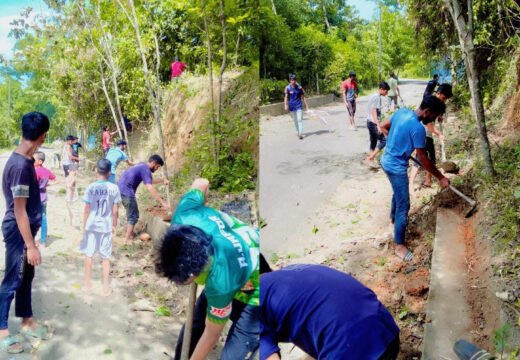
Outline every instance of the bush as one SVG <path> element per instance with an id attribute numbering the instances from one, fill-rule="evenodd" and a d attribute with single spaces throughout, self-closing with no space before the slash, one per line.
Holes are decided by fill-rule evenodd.
<path id="1" fill-rule="evenodd" d="M 288 82 L 283 80 L 261 79 L 260 82 L 260 101 L 261 105 L 283 101 L 284 97 L 284 90 Z"/>

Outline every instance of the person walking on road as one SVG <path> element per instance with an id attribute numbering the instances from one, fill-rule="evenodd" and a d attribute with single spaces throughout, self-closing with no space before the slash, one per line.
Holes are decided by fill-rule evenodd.
<path id="1" fill-rule="evenodd" d="M 447 187 L 450 181 L 431 163 L 426 153 L 426 133 L 424 125 L 434 121 L 437 117 L 445 112 L 445 104 L 435 96 L 427 96 L 422 101 L 419 107 L 415 111 L 405 108 L 400 109 L 393 114 L 390 119 L 384 120 L 380 127 L 387 138 L 387 146 L 381 160 L 381 165 L 387 176 L 392 187 L 393 193 L 391 204 L 390 218 L 394 226 L 395 254 L 405 261 L 410 261 L 413 256 L 405 244 L 405 235 L 408 223 L 408 213 L 410 208 L 408 168 L 411 155 L 415 149 L 418 159 L 424 168 L 435 176 L 439 181 L 442 187 Z"/>
<path id="2" fill-rule="evenodd" d="M 306 98 L 304 89 L 297 83 L 295 74 L 289 74 L 289 84 L 286 86 L 284 100 L 285 110 L 290 112 L 291 116 L 293 119 L 297 132 L 297 134 L 300 140 L 303 139 L 303 108 L 302 103 L 305 104 L 305 110 L 308 111 L 308 106 Z"/>
<path id="3" fill-rule="evenodd" d="M 387 96 L 388 96 L 388 111 L 394 111 L 399 108 L 398 102 L 398 98 L 401 97 L 399 88 L 398 83 L 397 77 L 393 71 L 390 73 L 390 77 L 388 81 L 389 89 Z"/>
<path id="4" fill-rule="evenodd" d="M 436 156 L 433 135 L 437 136 L 442 143 L 444 140 L 444 135 L 435 126 L 433 121 L 425 125 L 426 135 L 426 145 L 425 149 L 428 157 L 432 164 L 436 165 Z M 451 84 L 440 84 L 435 95 L 435 96 L 445 104 L 447 100 L 453 96 Z M 415 193 L 414 183 L 420 169 L 419 165 L 414 163 L 410 175 L 410 193 Z M 429 188 L 431 187 L 432 173 L 426 172 L 423 186 Z M 437 119 L 440 123 L 444 120 L 442 114 Z"/>
<path id="5" fill-rule="evenodd" d="M 105 158 L 111 162 L 111 172 L 107 180 L 115 184 L 116 182 L 116 173 L 118 165 L 121 161 L 125 161 L 129 167 L 135 164 L 129 160 L 125 152 L 127 145 L 126 140 L 119 140 L 116 147 L 110 149 Z"/>
<path id="6" fill-rule="evenodd" d="M 169 185 L 168 179 L 153 179 L 153 174 L 165 163 L 159 155 L 155 154 L 149 158 L 147 163 L 140 163 L 131 167 L 124 172 L 118 182 L 118 185 L 122 199 L 122 203 L 126 211 L 127 225 L 124 242 L 129 243 L 134 237 L 134 228 L 139 218 L 139 211 L 136 196 L 137 189 L 141 182 L 144 183 L 151 196 L 160 203 L 163 209 L 169 211 L 169 205 L 163 200 L 152 184 L 160 184 Z"/>
<path id="7" fill-rule="evenodd" d="M 35 273 L 35 267 L 41 264 L 42 259 L 38 248 L 35 242 L 35 237 L 41 225 L 42 213 L 40 191 L 35 170 L 33 156 L 39 147 L 44 143 L 50 124 L 47 116 L 39 112 L 26 113 L 22 118 L 22 141 L 10 156 L 5 166 L 3 174 L 3 194 L 6 201 L 6 210 L 2 224 L 2 229 L 5 245 L 5 271 L 3 280 L 0 287 L 0 351 L 10 353 L 20 353 L 24 351 L 22 346 L 15 336 L 10 335 L 8 327 L 9 312 L 12 300 L 16 297 L 15 316 L 23 318 L 20 333 L 29 338 L 46 340 L 48 336 L 48 329 L 33 318 L 32 301 L 32 283 Z"/>
<path id="8" fill-rule="evenodd" d="M 432 80 L 430 80 L 427 84 L 423 97 L 429 96 L 433 95 L 438 84 L 438 80 L 439 76 L 436 74 L 434 74 Z"/>
<path id="9" fill-rule="evenodd" d="M 118 216 L 118 207 L 121 200 L 119 188 L 114 184 L 108 181 L 112 165 L 108 159 L 102 159 L 97 162 L 98 181 L 91 183 L 85 191 L 84 198 L 85 205 L 83 217 L 83 237 L 80 247 L 80 251 L 85 254 L 85 288 L 90 291 L 91 285 L 92 259 L 95 254 L 99 252 L 102 262 L 103 296 L 108 296 L 112 292 L 109 285 L 110 263 L 110 259 L 112 252 L 112 238 L 115 234 Z"/>
<path id="10" fill-rule="evenodd" d="M 382 97 L 387 95 L 390 88 L 388 83 L 383 81 L 379 86 L 378 92 L 371 96 L 368 102 L 367 117 L 367 127 L 369 132 L 370 142 L 370 154 L 364 161 L 367 165 L 373 168 L 377 168 L 375 162 L 375 158 L 379 151 L 385 147 L 386 143 L 386 138 L 382 131 L 380 126 Z"/>
<path id="11" fill-rule="evenodd" d="M 357 96 L 358 98 L 359 90 L 358 85 L 356 79 L 356 74 L 354 71 L 350 71 L 349 78 L 343 81 L 342 86 L 343 98 L 349 117 L 350 125 L 353 130 L 357 130 L 355 126 L 356 100 Z"/>
<path id="12" fill-rule="evenodd" d="M 192 184 L 191 188 L 181 199 L 159 249 L 157 272 L 178 284 L 186 285 L 193 282 L 206 287 L 196 302 L 190 347 L 190 359 L 206 359 L 218 340 L 228 320 L 234 322 L 228 332 L 225 346 L 219 360 L 253 359 L 259 345 L 259 235 L 257 230 L 227 214 L 205 206 L 209 184 L 207 179 L 196 179 Z M 179 335 L 174 360 L 180 360 L 184 331 L 184 326 Z"/>
<path id="13" fill-rule="evenodd" d="M 56 176 L 49 169 L 43 166 L 45 159 L 45 152 L 38 151 L 34 154 L 35 166 L 35 170 L 39 186 L 40 192 L 40 196 L 42 207 L 42 212 L 41 229 L 39 245 L 40 248 L 45 248 L 46 244 L 48 227 L 47 224 L 47 204 L 48 198 L 47 191 L 47 187 L 50 181 L 56 181 Z"/>
<path id="14" fill-rule="evenodd" d="M 279 343 L 292 343 L 315 359 L 346 360 L 350 359 L 361 360 L 395 360 L 399 352 L 399 329 L 391 315 L 372 291 L 348 274 L 320 265 L 297 264 L 288 266 L 280 270 L 265 273 L 260 276 L 260 306 L 261 312 L 260 329 L 260 360 L 280 360 Z"/>

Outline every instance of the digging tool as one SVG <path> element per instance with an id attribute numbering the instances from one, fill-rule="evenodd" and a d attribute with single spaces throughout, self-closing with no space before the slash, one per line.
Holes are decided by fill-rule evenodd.
<path id="1" fill-rule="evenodd" d="M 191 283 L 189 290 L 189 299 L 185 326 L 184 333 L 182 348 L 181 353 L 181 360 L 189 360 L 189 354 L 191 338 L 193 321 L 195 303 L 197 291 L 197 283 Z"/>
<path id="2" fill-rule="evenodd" d="M 441 153 L 441 159 L 443 163 L 446 162 L 446 155 L 445 150 L 444 141 L 443 139 L 440 143 Z M 443 126 L 442 122 L 439 122 L 439 125 L 441 133 L 444 135 Z"/>
<path id="3" fill-rule="evenodd" d="M 465 201 L 471 206 L 470 210 L 466 212 L 465 217 L 468 218 L 472 216 L 475 212 L 477 209 L 477 202 L 466 195 L 452 185 L 451 184 L 447 187 L 457 195 L 463 199 Z M 418 165 L 422 168 L 425 169 L 422 165 L 419 160 L 412 156 L 409 157 Z"/>

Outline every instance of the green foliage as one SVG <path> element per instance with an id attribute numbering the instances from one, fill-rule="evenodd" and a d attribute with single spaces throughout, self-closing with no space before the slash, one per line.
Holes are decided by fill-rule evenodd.
<path id="1" fill-rule="evenodd" d="M 193 146 L 185 153 L 190 163 L 181 171 L 181 176 L 189 177 L 185 174 L 195 173 L 209 179 L 213 188 L 220 189 L 225 192 L 238 192 L 248 189 L 254 189 L 256 185 L 256 177 L 258 166 L 258 116 L 256 100 L 258 92 L 257 69 L 251 68 L 238 78 L 234 82 L 224 99 L 224 108 L 220 124 L 216 124 L 218 131 L 213 132 L 209 124 L 198 129 Z M 217 165 L 214 161 L 212 151 L 213 133 L 217 134 L 216 139 L 220 146 L 220 152 Z"/>
<path id="2" fill-rule="evenodd" d="M 371 88 L 377 86 L 379 79 L 379 19 L 368 22 L 361 20 L 345 1 L 335 0 L 327 1 L 279 0 L 274 2 L 278 14 L 274 14 L 270 1 L 261 1 L 261 22 L 259 26 L 260 40 L 260 77 L 269 81 L 262 87 L 262 103 L 266 103 L 267 96 L 274 95 L 269 101 L 278 101 L 283 89 L 282 85 L 276 92 L 272 87 L 276 85 L 276 80 L 286 80 L 288 73 L 297 73 L 298 81 L 309 93 L 313 93 L 319 88 L 320 92 L 339 92 L 342 79 L 352 70 L 356 71 L 360 87 Z M 405 12 L 397 11 L 397 3 L 391 1 L 383 6 L 382 21 L 382 56 L 383 78 L 386 78 L 391 70 L 413 77 L 424 76 L 429 61 L 421 41 L 415 37 L 412 25 Z"/>
<path id="3" fill-rule="evenodd" d="M 281 80 L 262 79 L 260 82 L 260 102 L 262 105 L 271 102 L 276 102 L 283 101 L 284 97 L 284 89 L 287 84 L 287 81 Z"/>

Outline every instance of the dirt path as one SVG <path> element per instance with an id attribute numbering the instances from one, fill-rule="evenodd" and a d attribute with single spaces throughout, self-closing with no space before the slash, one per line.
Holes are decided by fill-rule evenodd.
<path id="1" fill-rule="evenodd" d="M 14 359 L 123 359 L 169 359 L 181 324 L 184 319 L 185 298 L 183 291 L 154 276 L 151 242 L 146 243 L 140 242 L 128 247 L 115 246 L 111 273 L 113 293 L 108 298 L 100 297 L 101 269 L 99 262 L 95 262 L 93 276 L 93 291 L 87 295 L 83 288 L 83 257 L 78 250 L 81 234 L 79 229 L 83 207 L 81 199 L 71 205 L 75 220 L 70 224 L 65 203 L 63 171 L 53 168 L 61 184 L 50 186 L 48 207 L 49 231 L 48 245 L 42 252 L 43 264 L 37 268 L 33 286 L 33 307 L 36 317 L 47 321 L 55 330 L 51 340 L 37 344 L 32 350 L 27 342 L 25 354 L 8 357 Z M 10 329 L 13 334 L 19 330 L 19 320 L 14 317 L 14 301 L 10 316 Z M 84 171 L 79 180 L 80 193 L 94 176 Z M 0 244 L 0 265 L 2 278 L 4 269 L 4 245 L 2 240 Z M 0 161 L 1 172 L 9 155 L 1 155 Z M 5 213 L 5 201 L 0 198 L 0 215 Z M 164 314 L 168 310 L 171 316 L 156 316 L 157 309 Z M 4 353 L 0 358 L 5 359 Z"/>

